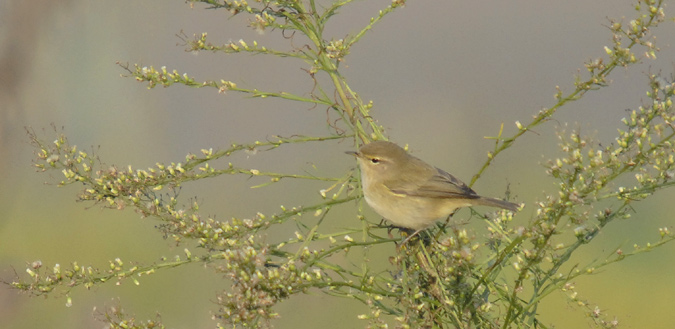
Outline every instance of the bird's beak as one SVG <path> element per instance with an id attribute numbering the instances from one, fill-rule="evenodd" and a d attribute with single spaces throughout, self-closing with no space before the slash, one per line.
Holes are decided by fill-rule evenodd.
<path id="1" fill-rule="evenodd" d="M 360 157 L 360 153 L 353 151 L 346 151 L 345 153 L 353 156 L 358 157 L 356 158 Z"/>

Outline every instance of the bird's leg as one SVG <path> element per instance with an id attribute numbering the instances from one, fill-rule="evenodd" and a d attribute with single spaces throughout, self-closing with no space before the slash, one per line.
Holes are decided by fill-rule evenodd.
<path id="1" fill-rule="evenodd" d="M 423 229 L 419 229 L 408 235 L 397 247 L 397 251 L 399 251 L 400 253 L 401 248 L 415 236 L 419 234 L 421 232 L 425 230 Z M 409 232 L 409 230 L 406 231 Z"/>
<path id="2" fill-rule="evenodd" d="M 382 218 L 379 224 L 377 225 L 380 227 L 387 227 L 387 233 L 389 238 L 392 239 L 393 239 L 393 234 L 392 236 L 391 231 L 397 226 L 389 225 L 390 224 L 385 225 L 385 218 Z"/>

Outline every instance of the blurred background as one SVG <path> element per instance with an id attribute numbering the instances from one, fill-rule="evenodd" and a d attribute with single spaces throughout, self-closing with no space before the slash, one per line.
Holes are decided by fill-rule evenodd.
<path id="1" fill-rule="evenodd" d="M 47 142 L 55 138 L 52 123 L 82 150 L 96 149 L 104 164 L 145 168 L 159 162 L 177 162 L 203 148 L 226 148 L 231 142 L 248 143 L 275 135 L 326 135 L 326 109 L 271 99 L 246 99 L 235 93 L 219 94 L 213 89 L 192 89 L 181 86 L 149 90 L 131 78 L 120 78 L 124 72 L 115 61 L 179 70 L 202 80 L 231 80 L 244 87 L 308 94 L 313 86 L 300 61 L 262 56 L 184 53 L 180 36 L 207 32 L 214 45 L 242 39 L 287 50 L 290 43 L 274 30 L 261 35 L 246 26 L 246 18 L 178 1 L 0 1 L 0 210 L 0 279 L 9 280 L 25 273 L 26 264 L 39 259 L 46 266 L 75 262 L 105 267 L 109 258 L 148 263 L 182 253 L 184 246 L 177 247 L 157 233 L 153 219 L 141 219 L 132 210 L 112 211 L 75 201 L 76 185 L 60 189 L 43 183 L 59 180 L 60 173 L 37 174 L 30 164 L 34 156 L 24 126 L 33 127 Z M 414 154 L 468 181 L 485 159 L 494 142 L 483 137 L 497 135 L 503 122 L 506 136 L 515 131 L 515 120 L 526 123 L 541 109 L 553 105 L 556 84 L 569 93 L 576 74 L 585 61 L 604 55 L 603 46 L 612 46 L 607 18 L 635 17 L 631 0 L 613 0 L 544 2 L 532 0 L 502 1 L 410 1 L 375 27 L 352 50 L 342 68 L 353 90 L 376 105 L 371 113 L 386 129 L 392 141 L 409 145 Z M 157 312 L 170 328 L 212 328 L 211 312 L 217 309 L 214 290 L 228 287 L 211 269 L 195 266 L 168 270 L 141 280 L 140 287 L 127 282 L 72 290 L 73 305 L 67 308 L 65 297 L 32 298 L 0 286 L 0 328 L 101 328 L 102 309 L 119 304 L 139 319 L 153 318 Z M 481 194 L 502 196 L 508 184 L 515 200 L 532 204 L 554 187 L 541 164 L 557 154 L 555 131 L 569 125 L 596 137 L 600 143 L 611 143 L 622 118 L 644 101 L 649 72 L 673 72 L 675 28 L 670 20 L 657 29 L 658 59 L 611 74 L 612 85 L 563 108 L 552 121 L 527 136 L 496 161 L 474 188 Z M 671 328 L 675 320 L 672 303 L 675 245 L 669 245 L 575 281 L 581 299 L 600 305 L 601 311 L 616 315 L 625 328 Z M 268 189 L 249 189 L 255 182 L 239 177 L 222 177 L 184 188 L 182 196 L 199 196 L 205 213 L 224 219 L 276 212 L 280 204 L 297 205 L 318 200 L 317 187 L 283 182 Z M 580 265 L 608 256 L 618 245 L 629 251 L 633 245 L 656 240 L 658 227 L 672 227 L 675 193 L 667 190 L 636 206 L 637 216 L 614 223 L 579 254 Z M 348 142 L 301 146 L 235 158 L 236 165 L 264 170 L 341 176 L 356 164 L 342 152 L 353 148 Z M 366 326 L 355 317 L 368 310 L 358 303 L 313 292 L 281 303 L 276 328 L 346 328 Z M 327 35 L 338 39 L 358 31 L 390 0 L 353 2 L 335 17 Z M 586 317 L 556 292 L 539 308 L 543 320 L 560 328 L 586 327 Z M 358 226 L 353 209 L 346 214 L 336 226 Z M 518 216 L 526 221 L 535 207 L 529 206 Z"/>

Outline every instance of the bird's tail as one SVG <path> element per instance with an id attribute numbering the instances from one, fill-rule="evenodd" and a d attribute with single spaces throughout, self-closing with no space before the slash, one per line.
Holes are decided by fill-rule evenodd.
<path id="1" fill-rule="evenodd" d="M 485 197 L 480 197 L 480 198 L 472 200 L 473 205 L 480 205 L 500 208 L 505 209 L 516 212 L 520 206 L 520 204 L 518 204 L 498 199 Z"/>

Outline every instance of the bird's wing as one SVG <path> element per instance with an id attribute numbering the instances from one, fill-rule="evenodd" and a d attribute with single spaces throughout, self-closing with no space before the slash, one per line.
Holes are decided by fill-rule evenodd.
<path id="1" fill-rule="evenodd" d="M 419 181 L 414 183 L 410 182 L 396 186 L 388 186 L 394 193 L 429 198 L 459 198 L 472 199 L 480 197 L 475 192 L 460 180 L 448 173 L 435 167 L 435 172 L 425 181 Z"/>

